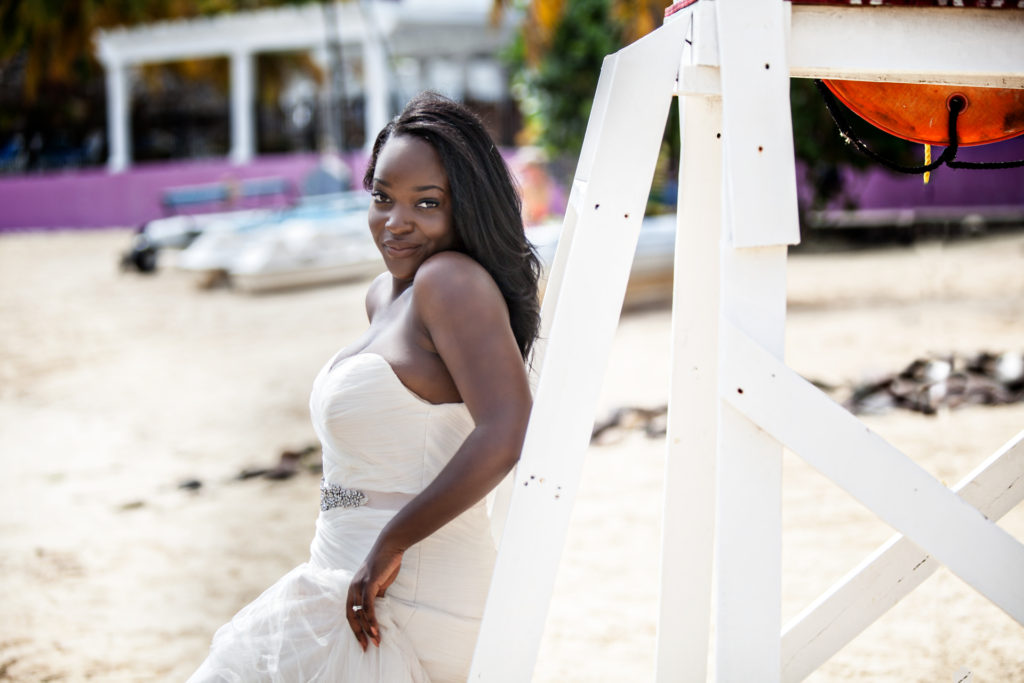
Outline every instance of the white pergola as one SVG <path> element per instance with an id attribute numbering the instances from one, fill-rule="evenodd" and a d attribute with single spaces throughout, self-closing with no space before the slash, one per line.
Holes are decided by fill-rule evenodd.
<path id="1" fill-rule="evenodd" d="M 510 35 L 512 23 L 507 15 L 497 24 L 491 20 L 490 0 L 355 0 L 335 3 L 332 14 L 338 26 L 328 27 L 322 5 L 317 3 L 100 31 L 96 36 L 97 54 L 106 71 L 109 171 L 118 173 L 131 165 L 130 100 L 130 71 L 146 64 L 225 57 L 230 60 L 230 158 L 239 165 L 250 161 L 255 153 L 255 130 L 252 105 L 255 91 L 254 55 L 265 52 L 310 51 L 320 63 L 327 63 L 328 35 L 331 30 L 343 49 L 360 51 L 363 65 L 362 82 L 357 85 L 365 95 L 365 127 L 368 143 L 390 117 L 393 92 L 407 98 L 411 91 L 433 86 L 458 99 L 466 87 L 480 81 L 480 73 L 501 74 L 494 54 Z M 403 71 L 404 83 L 397 79 L 389 60 L 401 60 L 414 67 Z M 439 74 L 433 66 L 447 67 L 447 78 Z M 493 86 L 483 89 L 493 97 Z"/>

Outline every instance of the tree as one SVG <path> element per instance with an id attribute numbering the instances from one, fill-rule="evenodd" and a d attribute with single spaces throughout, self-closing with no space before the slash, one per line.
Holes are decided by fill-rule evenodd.
<path id="1" fill-rule="evenodd" d="M 520 143 L 538 145 L 544 149 L 552 160 L 555 174 L 564 182 L 569 181 L 581 148 L 603 59 L 659 26 L 664 9 L 664 2 L 645 0 L 534 0 L 523 7 L 524 16 L 521 31 L 507 55 L 513 74 L 513 93 L 523 113 L 524 127 L 519 137 Z M 652 193 L 653 211 L 675 202 L 671 192 L 679 155 L 678 119 L 674 111 L 668 124 Z"/>

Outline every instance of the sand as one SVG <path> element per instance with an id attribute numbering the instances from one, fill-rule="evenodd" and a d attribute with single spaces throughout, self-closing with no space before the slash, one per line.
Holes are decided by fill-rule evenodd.
<path id="1" fill-rule="evenodd" d="M 242 468 L 274 465 L 280 452 L 314 443 L 307 410 L 309 384 L 326 357 L 355 338 L 364 326 L 362 283 L 259 296 L 196 288 L 190 277 L 166 267 L 154 276 L 119 273 L 115 262 L 131 238 L 126 230 L 0 236 L 0 672 L 0 681 L 182 681 L 202 659 L 214 630 L 276 578 L 306 559 L 317 509 L 319 475 L 306 467 L 288 481 L 235 480 Z M 1024 348 L 1024 234 L 1005 235 L 871 251 L 797 255 L 790 259 L 787 361 L 809 378 L 840 385 L 899 369 L 921 354 Z M 623 429 L 589 450 L 534 681 L 653 681 L 663 441 Z M 975 681 L 1024 680 L 1024 629 L 944 568 L 824 665 L 810 681 L 949 681 L 969 670 Z M 786 454 L 784 475 L 783 621 L 787 620 L 891 535 L 891 530 L 795 456 Z M 1024 427 L 1024 404 L 943 410 L 933 417 L 899 411 L 866 419 L 868 424 L 938 478 L 951 485 Z M 620 406 L 658 406 L 667 400 L 670 310 L 663 304 L 623 316 L 600 404 L 604 412 Z M 1019 506 L 999 523 L 1015 537 L 1024 539 L 1024 506 Z"/>

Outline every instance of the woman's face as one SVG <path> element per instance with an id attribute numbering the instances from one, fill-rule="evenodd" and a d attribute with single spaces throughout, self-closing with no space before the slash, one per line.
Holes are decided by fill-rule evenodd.
<path id="1" fill-rule="evenodd" d="M 434 148 L 417 136 L 399 135 L 390 138 L 379 153 L 372 183 L 372 198 L 369 214 L 369 228 L 389 271 L 397 281 L 411 280 L 424 260 L 435 253 L 449 249 L 454 245 L 455 235 L 452 225 L 451 195 L 446 173 Z"/>

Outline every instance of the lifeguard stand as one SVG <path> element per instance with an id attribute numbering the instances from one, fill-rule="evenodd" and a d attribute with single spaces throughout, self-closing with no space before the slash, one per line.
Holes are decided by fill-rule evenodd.
<path id="1" fill-rule="evenodd" d="M 682 147 L 672 322 L 672 359 L 666 467 L 657 680 L 705 681 L 714 586 L 714 676 L 723 681 L 799 680 L 807 675 L 942 564 L 1024 625 L 1024 546 L 993 523 L 1024 497 L 1024 431 L 951 491 L 783 364 L 786 247 L 799 241 L 788 80 L 792 77 L 1024 88 L 1024 3 L 1017 0 L 792 0 L 685 0 L 674 5 L 665 26 L 605 59 L 542 311 L 543 334 L 533 363 L 539 369 L 534 412 L 512 486 L 504 532 L 470 680 L 520 683 L 530 680 L 608 357 L 672 95 L 679 97 Z M 902 534 L 865 560 L 858 571 L 825 594 L 784 630 L 781 621 L 781 459 L 784 445 L 827 476 Z"/>

